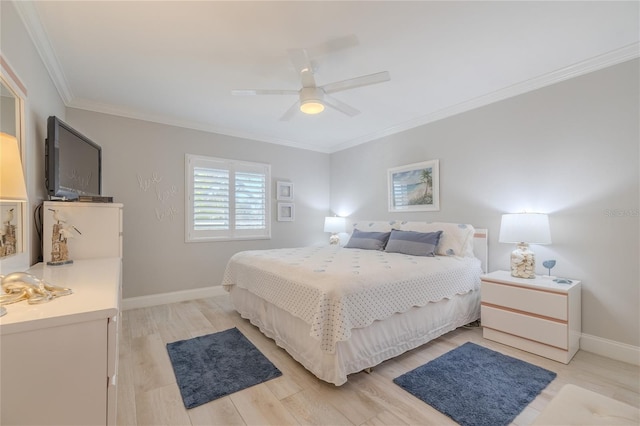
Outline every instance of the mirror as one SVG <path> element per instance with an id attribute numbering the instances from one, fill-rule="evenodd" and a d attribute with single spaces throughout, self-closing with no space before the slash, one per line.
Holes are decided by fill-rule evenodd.
<path id="1" fill-rule="evenodd" d="M 0 261 L 2 265 L 0 273 L 4 274 L 29 267 L 29 253 L 27 239 L 28 234 L 27 203 L 15 201 L 1 201 L 0 206 Z M 18 143 L 18 149 L 24 171 L 25 159 L 24 126 L 24 92 L 23 87 L 12 72 L 6 68 L 6 64 L 2 61 L 2 72 L 0 76 L 0 132 L 15 137 Z"/>

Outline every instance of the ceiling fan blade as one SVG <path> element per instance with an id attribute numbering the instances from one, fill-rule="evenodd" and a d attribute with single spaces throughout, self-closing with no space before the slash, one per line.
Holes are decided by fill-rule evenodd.
<path id="1" fill-rule="evenodd" d="M 390 80 L 389 72 L 386 71 L 363 76 L 345 80 L 332 83 L 322 86 L 322 89 L 327 93 L 333 93 L 354 88 L 385 82 Z"/>
<path id="2" fill-rule="evenodd" d="M 316 87 L 315 79 L 313 75 L 314 71 L 314 67 L 306 49 L 288 49 L 289 57 L 301 79 L 303 87 Z"/>
<path id="3" fill-rule="evenodd" d="M 286 111 L 280 119 L 280 121 L 287 121 L 291 119 L 296 114 L 299 109 L 299 105 L 300 103 L 301 102 L 297 101 Z"/>
<path id="4" fill-rule="evenodd" d="M 337 99 L 333 97 L 325 95 L 323 99 L 323 103 L 351 117 L 358 115 L 360 111 Z"/>
<path id="5" fill-rule="evenodd" d="M 243 96 L 264 95 L 298 95 L 300 91 L 294 90 L 280 90 L 258 89 L 242 89 L 238 90 L 231 90 L 232 95 L 237 96 Z"/>

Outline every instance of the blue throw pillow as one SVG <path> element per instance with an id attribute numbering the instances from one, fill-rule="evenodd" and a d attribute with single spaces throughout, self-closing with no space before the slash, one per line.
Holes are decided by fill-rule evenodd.
<path id="1" fill-rule="evenodd" d="M 435 256 L 435 250 L 443 231 L 424 233 L 409 231 L 392 230 L 390 237 L 385 249 L 386 252 L 407 254 L 417 256 Z"/>
<path id="2" fill-rule="evenodd" d="M 391 233 L 389 232 L 365 232 L 354 229 L 354 230 L 348 242 L 344 247 L 347 248 L 355 248 L 371 250 L 384 250 Z"/>

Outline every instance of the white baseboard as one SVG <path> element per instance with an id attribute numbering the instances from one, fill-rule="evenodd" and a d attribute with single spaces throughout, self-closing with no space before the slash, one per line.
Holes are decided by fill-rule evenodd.
<path id="1" fill-rule="evenodd" d="M 220 286 L 214 286 L 212 287 L 202 288 L 166 293 L 144 296 L 128 298 L 123 299 L 122 304 L 122 310 L 127 310 L 160 305 L 204 298 L 223 295 L 228 293 Z"/>
<path id="2" fill-rule="evenodd" d="M 582 333 L 580 343 L 580 349 L 603 356 L 635 365 L 640 366 L 640 347 L 630 345 L 602 338 Z"/>

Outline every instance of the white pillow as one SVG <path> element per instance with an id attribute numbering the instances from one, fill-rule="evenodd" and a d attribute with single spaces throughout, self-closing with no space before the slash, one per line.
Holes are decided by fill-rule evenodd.
<path id="1" fill-rule="evenodd" d="M 430 223 L 424 222 L 399 222 L 399 228 L 394 225 L 395 229 L 420 232 L 430 232 L 443 231 L 436 250 L 437 255 L 448 256 L 473 257 L 473 241 L 475 230 L 472 225 L 451 223 L 437 222 Z"/>

